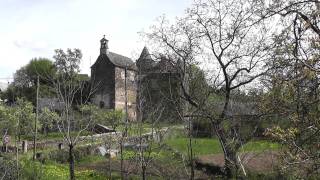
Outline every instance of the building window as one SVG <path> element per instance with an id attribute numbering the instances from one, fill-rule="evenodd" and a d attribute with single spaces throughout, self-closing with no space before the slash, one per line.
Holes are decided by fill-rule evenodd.
<path id="1" fill-rule="evenodd" d="M 99 102 L 99 107 L 102 108 L 106 107 L 105 106 L 105 103 L 102 101 Z"/>
<path id="2" fill-rule="evenodd" d="M 129 72 L 128 76 L 129 74 L 129 79 L 132 83 L 133 82 L 135 81 L 135 77 L 134 73 L 129 71 L 128 74 Z"/>
<path id="3" fill-rule="evenodd" d="M 125 79 L 125 72 L 123 71 L 120 72 L 120 77 L 121 79 Z"/>

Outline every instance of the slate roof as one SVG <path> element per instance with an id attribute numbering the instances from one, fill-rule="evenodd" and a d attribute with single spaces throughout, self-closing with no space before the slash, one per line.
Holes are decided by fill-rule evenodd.
<path id="1" fill-rule="evenodd" d="M 137 67 L 138 67 L 139 71 L 143 72 L 147 72 L 152 71 L 152 69 L 156 64 L 156 63 L 152 58 L 147 48 L 148 47 L 144 47 L 141 53 L 139 58 L 136 63 Z"/>
<path id="2" fill-rule="evenodd" d="M 126 67 L 131 70 L 135 70 L 137 69 L 134 62 L 129 58 L 118 54 L 116 53 L 110 52 L 106 55 L 107 54 L 100 54 L 96 62 L 100 61 L 101 57 L 103 60 L 107 60 L 107 57 L 111 62 L 111 63 L 118 67 L 126 68 L 124 67 Z M 95 64 L 91 67 L 95 66 L 96 63 Z"/>
<path id="3" fill-rule="evenodd" d="M 151 56 L 147 47 L 145 46 L 142 51 L 141 55 L 140 55 L 139 59 L 143 59 L 152 60 Z"/>

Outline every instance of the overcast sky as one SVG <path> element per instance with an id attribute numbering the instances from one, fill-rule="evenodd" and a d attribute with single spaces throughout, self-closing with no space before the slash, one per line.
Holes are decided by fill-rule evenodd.
<path id="1" fill-rule="evenodd" d="M 83 61 L 81 67 L 83 73 L 90 73 L 90 60 L 92 65 L 99 54 L 99 41 L 104 34 L 109 41 L 109 45 L 110 51 L 115 52 L 133 58 L 141 51 L 144 45 L 138 33 L 144 30 L 148 30 L 151 25 L 155 23 L 156 18 L 164 14 L 171 19 L 183 15 L 185 9 L 191 5 L 192 0 L 0 0 L 0 69 L 0 81 L 4 81 L 4 78 L 12 77 L 14 72 L 22 66 L 26 64 L 34 57 L 43 57 L 52 58 L 54 49 L 60 48 L 64 49 L 69 48 L 80 48 L 83 53 Z"/>

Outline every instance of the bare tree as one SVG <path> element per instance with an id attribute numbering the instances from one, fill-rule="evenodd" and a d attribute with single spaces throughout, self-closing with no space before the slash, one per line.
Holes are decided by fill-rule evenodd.
<path id="1" fill-rule="evenodd" d="M 149 83 L 142 74 L 141 71 L 138 71 L 137 82 L 138 89 L 137 100 L 137 104 L 138 116 L 137 120 L 138 126 L 138 130 L 137 143 L 135 148 L 136 152 L 136 160 L 139 165 L 141 173 L 141 179 L 147 179 L 147 171 L 150 164 L 153 160 L 152 153 L 159 152 L 161 149 L 159 145 L 161 141 L 161 138 L 156 138 L 157 136 L 161 136 L 161 128 L 158 127 L 163 111 L 163 107 L 159 104 L 155 105 L 154 103 L 151 107 L 150 101 L 152 101 L 149 96 L 147 96 L 149 89 Z M 148 121 L 151 125 L 151 132 L 147 133 L 143 133 L 144 127 L 144 121 Z"/>
<path id="2" fill-rule="evenodd" d="M 57 75 L 52 79 L 53 87 L 55 91 L 58 102 L 57 106 L 60 111 L 60 117 L 56 123 L 57 123 L 59 131 L 62 135 L 64 140 L 68 146 L 69 150 L 69 161 L 70 179 L 75 179 L 74 149 L 80 140 L 79 138 L 82 133 L 89 128 L 89 127 L 93 122 L 93 112 L 95 111 L 95 107 L 89 104 L 90 97 L 94 92 L 95 88 L 86 86 L 85 85 L 85 81 L 79 77 L 79 64 L 82 57 L 81 51 L 77 49 L 74 50 L 68 49 L 66 54 L 63 50 L 59 49 L 60 50 L 55 50 L 55 65 L 57 68 Z M 80 93 L 81 99 L 75 99 L 76 93 Z M 84 93 L 85 86 L 86 87 L 88 88 L 86 93 Z"/>
<path id="3" fill-rule="evenodd" d="M 109 179 L 113 179 L 112 178 L 111 159 L 113 154 L 117 154 L 117 152 L 112 152 L 112 149 L 116 147 L 117 141 L 122 132 L 120 132 L 116 131 L 118 127 L 122 124 L 123 116 L 124 116 L 122 111 L 120 110 L 110 110 L 100 109 L 94 118 L 96 119 L 96 121 L 104 125 L 106 125 L 112 128 L 115 132 L 113 132 L 109 133 L 102 138 L 108 157 L 108 166 L 107 170 L 109 177 Z"/>
<path id="4" fill-rule="evenodd" d="M 193 108 L 197 109 L 197 114 L 185 114 L 186 117 L 191 116 L 195 116 L 209 119 L 218 138 L 224 153 L 225 161 L 225 172 L 227 176 L 234 177 L 238 172 L 240 162 L 237 153 L 239 149 L 249 138 L 242 137 L 240 133 L 239 124 L 230 107 L 233 100 L 232 93 L 235 90 L 243 90 L 248 85 L 261 76 L 265 74 L 266 70 L 264 68 L 265 62 L 269 57 L 269 41 L 267 32 L 262 23 L 255 23 L 257 18 L 254 9 L 255 3 L 250 1 L 234 1 L 207 0 L 203 1 L 196 1 L 192 7 L 188 9 L 185 17 L 177 19 L 176 24 L 170 26 L 164 18 L 160 19 L 160 25 L 152 27 L 152 32 L 146 34 L 149 39 L 157 43 L 157 51 L 169 59 L 176 64 L 180 71 L 180 83 L 182 91 L 182 96 Z M 187 78 L 192 72 L 188 71 L 190 64 L 202 63 L 211 69 L 209 73 L 210 85 L 213 89 L 205 91 L 207 92 L 201 100 L 194 97 L 187 90 L 186 82 Z M 220 91 L 224 97 L 220 105 L 214 105 L 210 100 L 209 96 L 215 93 L 216 89 Z M 221 110 L 217 113 L 211 110 L 214 107 Z M 225 128 L 224 124 L 228 124 L 228 128 Z"/>
<path id="5" fill-rule="evenodd" d="M 319 69 L 314 66 L 318 66 L 319 62 L 315 58 L 314 54 L 317 54 L 317 48 L 315 44 L 320 38 L 319 16 L 320 8 L 320 2 L 317 0 L 291 0 L 287 1 L 275 1 L 271 3 L 260 2 L 261 4 L 257 5 L 257 11 L 260 17 L 256 22 L 264 21 L 267 19 L 271 19 L 275 22 L 279 22 L 276 25 L 280 27 L 280 32 L 273 35 L 277 38 L 276 41 L 279 40 L 279 35 L 283 35 L 286 37 L 288 34 L 289 29 L 293 28 L 290 34 L 291 38 L 296 40 L 291 42 L 294 46 L 294 52 L 291 56 L 291 60 L 296 60 L 300 61 L 303 65 L 313 71 L 319 72 Z M 287 34 L 283 33 L 287 30 Z M 286 45 L 281 47 L 287 47 Z"/>

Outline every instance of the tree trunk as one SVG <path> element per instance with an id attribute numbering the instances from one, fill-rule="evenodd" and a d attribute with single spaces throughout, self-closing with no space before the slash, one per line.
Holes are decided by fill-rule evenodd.
<path id="1" fill-rule="evenodd" d="M 229 148 L 227 148 L 227 154 L 225 156 L 225 168 L 226 176 L 229 178 L 236 178 L 238 174 L 238 171 L 239 167 L 238 162 L 236 156 L 236 151 L 232 150 Z"/>
<path id="2" fill-rule="evenodd" d="M 121 137 L 120 148 L 120 159 L 121 157 L 120 162 L 120 169 L 121 173 L 120 171 L 121 176 L 121 180 L 124 180 L 124 168 L 123 165 L 124 167 L 123 162 L 124 161 L 123 154 L 123 147 L 122 140 L 123 142 L 122 138 L 124 137 Z"/>
<path id="3" fill-rule="evenodd" d="M 72 144 L 69 144 L 69 166 L 70 180 L 75 180 L 75 172 L 74 165 L 75 167 L 74 162 L 74 155 L 73 148 L 74 148 Z"/>
<path id="4" fill-rule="evenodd" d="M 190 154 L 189 153 L 190 169 L 190 180 L 194 180 L 194 160 L 193 153 L 192 138 L 192 123 L 190 119 L 188 121 L 189 123 L 188 124 L 189 128 L 188 126 L 189 134 L 189 152 Z"/>
<path id="5" fill-rule="evenodd" d="M 109 154 L 108 159 L 108 171 L 109 179 L 112 179 L 111 164 L 111 151 L 110 153 L 111 147 L 112 138 L 111 135 L 108 143 Z"/>
<path id="6" fill-rule="evenodd" d="M 142 167 L 142 180 L 146 180 L 146 168 L 143 164 Z"/>
<path id="7" fill-rule="evenodd" d="M 220 143 L 223 150 L 225 162 L 224 168 L 225 170 L 225 175 L 229 178 L 235 178 L 237 177 L 238 167 L 238 162 L 236 156 L 237 151 L 236 151 L 235 147 L 232 146 L 228 144 L 227 135 L 224 129 L 221 124 L 222 119 L 224 119 L 228 113 L 228 109 L 230 101 L 230 97 L 231 89 L 228 87 L 226 87 L 225 103 L 224 104 L 223 110 L 220 115 L 220 121 L 214 123 L 214 128 L 215 132 L 218 137 Z"/>
<path id="8" fill-rule="evenodd" d="M 227 144 L 227 137 L 225 132 L 222 127 L 221 128 L 218 124 L 214 124 L 214 126 L 215 132 L 219 140 L 221 146 L 223 150 L 225 162 L 224 168 L 225 170 L 225 175 L 229 178 L 236 178 L 239 166 L 238 165 L 237 156 L 237 151 L 234 147 Z"/>
<path id="9" fill-rule="evenodd" d="M 111 164 L 111 155 L 109 155 L 108 160 L 108 171 L 109 179 L 112 179 Z"/>

